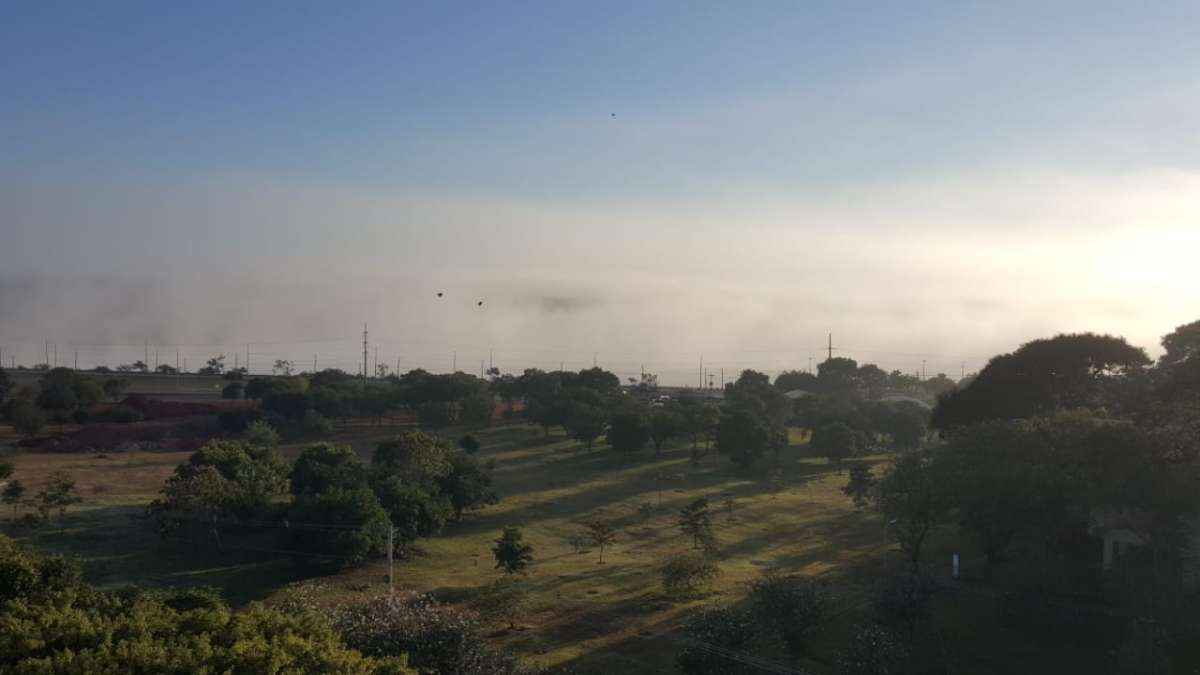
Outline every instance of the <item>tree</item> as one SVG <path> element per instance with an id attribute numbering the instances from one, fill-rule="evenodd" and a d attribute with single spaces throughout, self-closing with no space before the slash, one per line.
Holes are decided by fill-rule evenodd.
<path id="1" fill-rule="evenodd" d="M 274 363 L 272 369 L 273 375 L 292 376 L 293 364 L 290 360 L 282 359 L 277 359 Z"/>
<path id="2" fill-rule="evenodd" d="M 628 453 L 633 453 L 643 449 L 649 437 L 649 427 L 647 417 L 643 408 L 639 405 L 632 404 L 620 407 L 612 416 L 607 433 L 607 439 L 610 446 L 617 451 Z"/>
<path id="3" fill-rule="evenodd" d="M 940 481 L 932 457 L 926 452 L 915 451 L 898 456 L 890 469 L 882 477 L 875 492 L 876 506 L 888 523 L 888 531 L 897 540 L 902 550 L 909 558 L 914 573 L 918 572 L 922 547 L 929 534 L 945 520 L 950 504 L 945 484 Z"/>
<path id="4" fill-rule="evenodd" d="M 399 545 L 404 545 L 422 537 L 426 537 L 441 531 L 451 514 L 452 507 L 447 498 L 440 494 L 433 493 L 416 485 L 404 483 L 397 475 L 375 482 L 374 491 L 395 530 Z"/>
<path id="5" fill-rule="evenodd" d="M 606 411 L 598 405 L 582 401 L 572 401 L 568 407 L 568 411 L 564 425 L 573 438 L 585 444 L 587 450 L 591 451 L 594 440 L 604 432 L 607 421 Z"/>
<path id="6" fill-rule="evenodd" d="M 859 380 L 859 370 L 857 362 L 852 359 L 841 357 L 832 357 L 818 364 L 818 381 L 822 393 L 835 398 L 850 399 L 861 396 L 861 384 Z"/>
<path id="7" fill-rule="evenodd" d="M 450 409 L 448 403 L 437 401 L 429 401 L 419 405 L 417 409 L 418 421 L 422 427 L 436 431 L 444 428 L 448 426 L 453 422 Z"/>
<path id="8" fill-rule="evenodd" d="M 292 545 L 302 551 L 323 557 L 326 561 L 352 565 L 361 563 L 369 557 L 383 554 L 387 549 L 388 533 L 392 525 L 386 512 L 371 489 L 364 485 L 356 487 L 335 486 L 314 494 L 305 494 L 299 497 L 289 512 L 289 522 L 296 525 L 291 528 Z"/>
<path id="9" fill-rule="evenodd" d="M 533 560 L 533 547 L 524 543 L 521 529 L 514 526 L 504 528 L 501 537 L 496 540 L 492 549 L 496 562 L 495 569 L 502 569 L 508 574 L 514 574 L 523 571 Z"/>
<path id="10" fill-rule="evenodd" d="M 10 423 L 19 434 L 29 437 L 36 436 L 46 424 L 46 418 L 39 408 L 27 401 L 17 401 L 10 405 L 7 415 Z"/>
<path id="11" fill-rule="evenodd" d="M 712 529 L 708 502 L 706 498 L 700 497 L 686 505 L 680 512 L 676 524 L 684 535 L 691 538 L 694 548 L 712 548 L 715 544 L 715 539 Z"/>
<path id="12" fill-rule="evenodd" d="M 2 367 L 0 367 L 0 404 L 4 403 L 13 387 L 11 378 L 6 370 Z"/>
<path id="13" fill-rule="evenodd" d="M 843 493 L 852 499 L 857 508 L 861 508 L 868 504 L 876 482 L 870 466 L 864 462 L 857 462 L 851 465 L 849 472 L 849 479 L 847 483 L 842 489 Z"/>
<path id="14" fill-rule="evenodd" d="M 0 492 L 0 501 L 12 507 L 14 518 L 26 492 L 26 487 L 18 480 L 14 479 L 7 482 L 2 492 Z"/>
<path id="15" fill-rule="evenodd" d="M 858 442 L 857 436 L 853 430 L 843 422 L 832 422 L 818 427 L 814 432 L 810 441 L 810 445 L 814 452 L 827 458 L 830 464 L 839 466 L 843 460 L 856 454 Z"/>
<path id="16" fill-rule="evenodd" d="M 494 401 L 492 396 L 487 390 L 480 390 L 462 399 L 461 405 L 461 421 L 468 426 L 476 428 L 485 427 L 490 424 L 494 408 Z"/>
<path id="17" fill-rule="evenodd" d="M 717 450 L 722 454 L 728 455 L 733 462 L 743 468 L 748 468 L 758 461 L 765 453 L 770 441 L 770 431 L 765 421 L 749 410 L 742 408 L 737 408 L 721 413 L 719 426 L 717 430 Z"/>
<path id="18" fill-rule="evenodd" d="M 810 579 L 785 577 L 772 573 L 767 573 L 750 584 L 749 601 L 750 610 L 759 620 L 760 624 L 770 629 L 777 634 L 793 658 L 800 658 L 807 650 L 807 641 L 827 617 L 832 606 L 831 598 L 824 587 Z"/>
<path id="19" fill-rule="evenodd" d="M 1185 362 L 1200 356 L 1200 319 L 1193 322 L 1179 326 L 1173 331 L 1162 338 L 1161 342 L 1164 352 L 1158 362 L 1160 367 L 1168 369 L 1179 366 Z"/>
<path id="20" fill-rule="evenodd" d="M 1027 343 L 1012 353 L 994 357 L 967 387 L 950 391 L 940 396 L 932 417 L 932 425 L 939 429 L 949 429 L 991 419 L 1017 419 L 1052 413 L 1058 410 L 1085 407 L 1097 408 L 1113 402 L 1112 393 L 1124 380 L 1138 373 L 1151 362 L 1142 349 L 1131 346 L 1122 338 L 1091 333 L 1060 335 Z"/>
<path id="21" fill-rule="evenodd" d="M 106 397 L 115 402 L 121 399 L 129 384 L 127 380 L 116 378 L 110 378 L 105 380 L 102 386 L 102 389 Z"/>
<path id="22" fill-rule="evenodd" d="M 277 431 L 270 425 L 264 421 L 260 420 L 256 420 L 249 425 L 244 435 L 247 443 L 253 446 L 271 449 L 278 447 L 280 437 Z"/>
<path id="23" fill-rule="evenodd" d="M 224 386 L 222 393 L 222 398 L 228 400 L 237 400 L 243 398 L 245 388 L 242 382 L 238 381 L 233 381 Z"/>
<path id="24" fill-rule="evenodd" d="M 55 471 L 50 476 L 47 486 L 37 494 L 36 499 L 37 507 L 43 518 L 47 517 L 50 511 L 56 508 L 59 512 L 60 516 L 65 515 L 67 508 L 82 501 L 81 497 L 75 492 L 75 480 L 63 471 Z"/>
<path id="25" fill-rule="evenodd" d="M 594 518 L 584 523 L 587 534 L 592 543 L 598 547 L 599 551 L 599 563 L 603 565 L 603 555 L 605 548 L 615 543 L 617 532 L 615 525 L 612 521 L 601 518 Z"/>
<path id="26" fill-rule="evenodd" d="M 654 444 L 656 456 L 661 456 L 662 449 L 669 440 L 680 434 L 684 426 L 684 421 L 675 409 L 668 407 L 658 407 L 652 410 L 649 420 L 650 426 L 649 431 L 650 437 Z"/>
<path id="27" fill-rule="evenodd" d="M 290 474 L 291 493 L 296 496 L 315 495 L 333 488 L 349 489 L 367 485 L 367 469 L 351 447 L 322 443 L 310 446 L 301 452 L 293 464 Z"/>
<path id="28" fill-rule="evenodd" d="M 0 621 L 6 628 L 0 632 L 0 670 L 16 673 L 310 673 L 343 673 L 347 675 L 414 675 L 403 657 L 367 658 L 346 646 L 325 618 L 311 611 L 286 614 L 253 602 L 242 611 L 233 611 L 215 592 L 196 588 L 144 590 L 140 589 L 100 590 L 84 583 L 78 565 L 59 557 L 46 556 L 18 546 L 6 537 L 0 537 L 0 568 L 12 573 L 7 584 L 0 580 Z"/>
<path id="29" fill-rule="evenodd" d="M 820 391 L 817 377 L 811 373 L 794 370 L 788 370 L 780 373 L 776 378 L 774 384 L 775 388 L 784 393 L 800 390 L 812 393 L 816 393 Z"/>
<path id="30" fill-rule="evenodd" d="M 372 471 L 378 476 L 396 475 L 408 483 L 431 486 L 451 473 L 455 468 L 451 457 L 455 454 L 447 444 L 428 434 L 418 431 L 407 431 L 377 445 L 371 459 Z"/>
<path id="31" fill-rule="evenodd" d="M 453 453 L 450 457 L 450 472 L 437 480 L 439 490 L 449 501 L 453 509 L 455 520 L 460 520 L 464 512 L 483 508 L 488 505 L 498 503 L 499 499 L 492 487 L 492 476 L 480 462 L 473 457 L 463 453 Z"/>
<path id="32" fill-rule="evenodd" d="M 178 372 L 176 368 L 165 363 L 159 365 L 155 370 L 156 373 L 164 375 L 173 375 Z"/>
<path id="33" fill-rule="evenodd" d="M 676 555 L 668 558 L 661 568 L 660 573 L 664 590 L 668 595 L 679 597 L 690 595 L 695 593 L 714 580 L 720 575 L 720 569 L 712 560 L 705 556 L 692 553 Z"/>
<path id="34" fill-rule="evenodd" d="M 226 356 L 223 353 L 207 360 L 205 365 L 196 372 L 201 375 L 221 375 L 225 368 L 225 360 Z"/>

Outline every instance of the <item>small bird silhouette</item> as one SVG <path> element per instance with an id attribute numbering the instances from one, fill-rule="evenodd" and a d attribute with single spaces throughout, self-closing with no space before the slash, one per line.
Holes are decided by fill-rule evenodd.
<path id="1" fill-rule="evenodd" d="M 443 292 L 437 292 L 437 297 L 439 298 L 443 297 Z"/>
<path id="2" fill-rule="evenodd" d="M 477 306 L 482 307 L 484 303 L 483 302 L 482 300 L 481 300 L 477 302 Z"/>

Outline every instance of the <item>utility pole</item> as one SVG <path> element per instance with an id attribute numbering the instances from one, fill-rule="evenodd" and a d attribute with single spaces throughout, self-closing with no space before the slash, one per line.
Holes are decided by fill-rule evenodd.
<path id="1" fill-rule="evenodd" d="M 314 354 L 313 361 L 313 372 L 314 374 L 319 371 L 317 371 L 317 356 L 318 355 Z"/>
<path id="2" fill-rule="evenodd" d="M 47 339 L 44 343 L 44 363 L 48 364 L 50 363 L 49 350 L 49 342 Z"/>
<path id="3" fill-rule="evenodd" d="M 723 366 L 720 370 L 721 389 L 724 390 L 725 386 L 725 379 L 724 377 Z"/>
<path id="4" fill-rule="evenodd" d="M 810 355 L 808 358 L 808 371 L 811 375 L 813 369 L 812 367 L 813 357 Z"/>
<path id="5" fill-rule="evenodd" d="M 74 349 L 74 370 L 78 372 L 78 349 Z"/>
<path id="6" fill-rule="evenodd" d="M 251 369 L 251 348 L 250 343 L 246 343 L 246 354 L 245 367 L 248 374 Z"/>
<path id="7" fill-rule="evenodd" d="M 377 378 L 379 376 L 378 363 L 378 346 L 376 345 L 374 349 L 374 373 Z"/>
<path id="8" fill-rule="evenodd" d="M 490 348 L 489 350 L 488 369 L 490 372 L 494 367 L 494 348 Z"/>
<path id="9" fill-rule="evenodd" d="M 700 384 L 700 388 L 703 389 L 704 385 L 704 375 L 703 360 L 703 356 L 701 353 L 700 358 L 700 377 L 701 379 Z"/>
<path id="10" fill-rule="evenodd" d="M 53 351 L 54 367 L 56 368 L 58 367 L 57 354 L 57 345 L 55 342 L 53 345 Z"/>
<path id="11" fill-rule="evenodd" d="M 180 369 L 180 352 L 178 348 L 177 347 L 176 354 L 176 371 L 178 372 Z"/>
<path id="12" fill-rule="evenodd" d="M 159 361 L 159 350 L 156 346 L 154 361 L 154 369 L 156 370 L 158 369 Z"/>
<path id="13" fill-rule="evenodd" d="M 832 353 L 833 349 L 832 344 L 832 335 L 833 334 L 829 333 L 828 338 L 828 359 L 832 360 Z"/>
<path id="14" fill-rule="evenodd" d="M 150 362 L 149 355 L 148 340 L 145 340 L 144 347 L 144 351 L 145 349 L 144 355 L 143 364 L 147 364 L 147 367 Z"/>
<path id="15" fill-rule="evenodd" d="M 926 360 L 922 358 L 922 367 L 921 371 L 922 375 L 922 380 L 926 379 Z"/>
<path id="16" fill-rule="evenodd" d="M 457 372 L 457 353 L 454 349 L 452 356 L 452 373 Z"/>

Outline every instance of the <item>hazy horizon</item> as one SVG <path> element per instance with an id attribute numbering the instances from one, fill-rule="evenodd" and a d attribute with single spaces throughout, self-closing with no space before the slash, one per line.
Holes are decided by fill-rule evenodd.
<path id="1" fill-rule="evenodd" d="M 411 368 L 475 370 L 491 356 L 501 369 L 604 366 L 626 377 L 645 367 L 673 385 L 699 382 L 700 361 L 715 371 L 803 369 L 822 358 L 827 332 L 841 355 L 893 369 L 959 375 L 1030 339 L 1083 330 L 1117 334 L 1157 355 L 1159 336 L 1200 316 L 1200 278 L 1186 263 L 1200 246 L 1200 87 L 1188 34 L 1200 11 L 1187 3 L 1125 8 L 1079 3 L 990 7 L 754 4 L 634 7 L 366 5 L 353 9 L 209 4 L 199 8 L 59 7 L 32 3 L 17 7 L 0 30 L 0 83 L 9 94 L 0 109 L 0 344 L 5 362 L 41 362 L 45 340 L 57 343 L 61 365 L 79 349 L 81 366 L 130 362 L 149 348 L 173 366 L 177 344 L 193 369 L 214 353 L 252 350 L 256 371 L 278 358 L 354 371 L 361 360 L 361 326 L 368 323 L 381 362 Z"/>

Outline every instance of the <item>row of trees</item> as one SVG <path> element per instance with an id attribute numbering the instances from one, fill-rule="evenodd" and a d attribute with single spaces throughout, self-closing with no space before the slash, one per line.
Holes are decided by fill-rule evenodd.
<path id="1" fill-rule="evenodd" d="M 314 558 L 353 564 L 385 552 L 389 538 L 400 553 L 420 537 L 429 536 L 467 512 L 497 502 L 489 472 L 476 459 L 423 432 L 412 431 L 378 445 L 369 464 L 363 463 L 350 447 L 327 444 L 310 445 L 290 466 L 270 444 L 239 441 L 212 441 L 199 450 L 168 479 L 161 496 L 148 508 L 163 534 L 185 533 L 220 546 L 223 533 L 232 530 L 282 530 L 283 546 Z M 252 431 L 250 437 L 266 436 Z"/>

